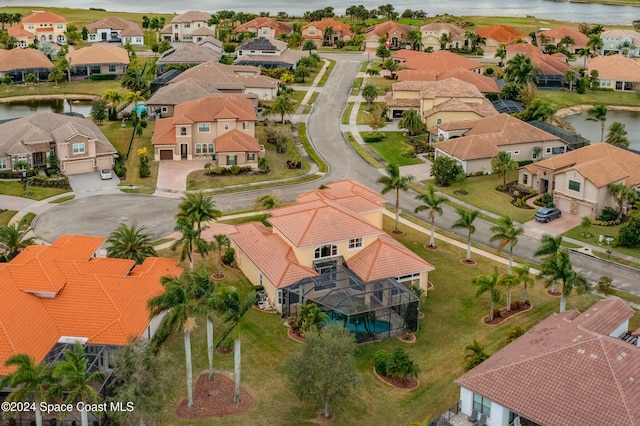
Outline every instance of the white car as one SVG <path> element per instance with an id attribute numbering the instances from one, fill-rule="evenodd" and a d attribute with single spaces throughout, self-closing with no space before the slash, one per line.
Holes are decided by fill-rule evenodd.
<path id="1" fill-rule="evenodd" d="M 100 176 L 102 180 L 107 180 L 112 179 L 112 171 L 109 169 L 102 169 L 100 172 Z"/>

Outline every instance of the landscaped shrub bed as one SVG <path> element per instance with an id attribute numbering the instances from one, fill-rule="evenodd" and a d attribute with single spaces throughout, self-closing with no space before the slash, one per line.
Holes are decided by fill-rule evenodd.
<path id="1" fill-rule="evenodd" d="M 70 189 L 69 181 L 67 176 L 61 176 L 49 177 L 43 176 L 37 175 L 39 176 L 34 176 L 29 179 L 31 185 L 35 186 L 57 188 L 61 188 Z"/>
<path id="2" fill-rule="evenodd" d="M 516 207 L 526 209 L 532 209 L 532 207 L 527 204 L 526 200 L 538 194 L 534 189 L 527 186 L 520 184 L 516 181 L 508 183 L 506 186 L 500 185 L 495 189 L 506 194 L 512 197 L 511 204 Z"/>
<path id="3" fill-rule="evenodd" d="M 0 179 L 20 179 L 23 177 L 22 172 L 23 171 L 4 170 L 0 172 Z M 27 177 L 31 177 L 36 175 L 38 170 L 34 169 L 28 169 L 26 175 Z"/>
<path id="4" fill-rule="evenodd" d="M 116 74 L 93 74 L 89 78 L 93 81 L 115 80 L 117 76 Z"/>
<path id="5" fill-rule="evenodd" d="M 528 301 L 523 302 L 519 301 L 513 301 L 510 306 L 510 310 L 508 312 L 506 308 L 494 309 L 493 314 L 493 321 L 489 321 L 489 316 L 484 316 L 483 321 L 484 323 L 490 325 L 495 325 L 499 324 L 509 318 L 521 312 L 531 309 L 531 303 Z"/>
<path id="6" fill-rule="evenodd" d="M 240 167 L 240 166 L 235 165 L 230 167 L 223 167 L 219 166 L 212 169 L 206 174 L 208 175 L 221 176 L 230 175 L 247 174 L 255 172 L 258 173 L 264 173 L 261 171 L 255 171 L 252 167 L 248 166 L 244 166 Z"/>

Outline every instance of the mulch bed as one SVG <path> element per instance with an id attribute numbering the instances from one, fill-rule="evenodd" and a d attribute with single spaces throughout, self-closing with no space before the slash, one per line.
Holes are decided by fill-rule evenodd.
<path id="1" fill-rule="evenodd" d="M 287 330 L 288 337 L 295 341 L 299 343 L 304 343 L 305 339 L 304 337 L 300 336 L 295 333 L 289 328 Z"/>
<path id="2" fill-rule="evenodd" d="M 208 373 L 203 373 L 198 379 L 196 383 L 193 396 L 195 405 L 191 408 L 187 408 L 187 398 L 182 400 L 176 409 L 176 414 L 179 418 L 186 419 L 193 419 L 223 417 L 241 414 L 249 410 L 253 407 L 254 401 L 253 397 L 248 392 L 241 388 L 241 402 L 237 404 L 233 402 L 234 388 L 234 381 L 224 374 L 214 373 L 214 381 L 208 381 Z"/>
<path id="3" fill-rule="evenodd" d="M 477 264 L 478 263 L 474 260 L 468 260 L 465 258 L 466 259 L 461 259 L 460 261 L 462 264 L 472 266 Z"/>
<path id="4" fill-rule="evenodd" d="M 468 191 L 464 190 L 456 190 L 455 189 L 454 194 L 459 195 L 467 195 L 469 194 Z"/>
<path id="5" fill-rule="evenodd" d="M 438 246 L 436 245 L 430 246 L 432 245 L 424 245 L 423 247 L 428 250 L 438 250 Z"/>
<path id="6" fill-rule="evenodd" d="M 405 335 L 399 336 L 398 337 L 399 340 L 405 343 L 415 343 L 417 339 L 415 333 L 407 333 L 411 336 L 410 337 L 409 339 L 405 339 Z"/>
<path id="7" fill-rule="evenodd" d="M 211 275 L 212 279 L 217 280 L 224 280 L 226 276 L 224 275 L 226 274 L 217 275 L 219 274 L 213 274 Z"/>
<path id="8" fill-rule="evenodd" d="M 335 419 L 335 413 L 329 413 L 329 417 L 328 418 L 324 416 L 324 410 L 322 409 L 317 411 L 316 416 L 314 419 L 308 420 L 311 422 L 315 424 L 327 424 L 333 422 Z"/>
<path id="9" fill-rule="evenodd" d="M 405 232 L 400 230 L 396 231 L 395 230 L 391 232 L 392 234 L 396 235 L 400 235 L 400 236 L 405 234 Z"/>
<path id="10" fill-rule="evenodd" d="M 233 354 L 234 350 L 233 346 L 232 348 L 228 349 L 229 350 L 222 348 L 217 348 L 216 351 L 218 354 L 223 355 L 228 355 Z"/>
<path id="11" fill-rule="evenodd" d="M 507 313 L 506 308 L 500 309 L 500 317 L 495 317 L 493 321 L 489 321 L 489 317 L 485 316 L 482 320 L 483 324 L 491 326 L 498 325 L 511 318 L 512 317 L 524 312 L 531 310 L 533 306 L 531 303 L 523 305 L 520 309 L 516 310 L 512 309 Z"/>
<path id="12" fill-rule="evenodd" d="M 549 296 L 556 297 L 561 297 L 561 292 L 558 291 L 554 292 L 550 289 L 547 289 L 546 292 Z"/>
<path id="13" fill-rule="evenodd" d="M 373 370 L 376 377 L 385 383 L 396 388 L 410 391 L 414 390 L 418 388 L 420 384 L 419 380 L 413 377 L 407 377 L 404 382 L 397 378 L 393 377 L 383 376 L 377 373 L 374 366 Z"/>

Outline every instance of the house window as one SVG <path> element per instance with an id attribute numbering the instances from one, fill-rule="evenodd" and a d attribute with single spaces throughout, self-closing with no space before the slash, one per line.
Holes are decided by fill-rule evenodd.
<path id="1" fill-rule="evenodd" d="M 442 118 L 437 118 L 436 120 L 436 124 L 442 124 L 443 120 Z"/>
<path id="2" fill-rule="evenodd" d="M 396 277 L 395 278 L 399 283 L 404 285 L 405 287 L 410 288 L 414 285 L 420 285 L 421 278 L 420 273 L 416 273 L 412 274 Z"/>
<path id="3" fill-rule="evenodd" d="M 28 24 L 28 29 L 32 30 L 34 29 L 34 25 L 32 24 Z"/>
<path id="4" fill-rule="evenodd" d="M 210 153 L 214 153 L 215 151 L 215 147 L 213 143 L 209 144 L 208 145 L 208 152 Z"/>
<path id="5" fill-rule="evenodd" d="M 473 409 L 479 413 L 484 414 L 488 417 L 490 417 L 491 404 L 490 400 L 478 394 L 474 393 L 473 398 Z"/>
<path id="6" fill-rule="evenodd" d="M 0 169 L 6 169 L 7 167 L 7 163 L 6 159 L 0 158 Z"/>
<path id="7" fill-rule="evenodd" d="M 195 147 L 195 153 L 197 154 L 201 154 L 202 152 L 202 145 L 200 144 L 196 144 Z"/>
<path id="8" fill-rule="evenodd" d="M 178 23 L 177 25 L 176 23 L 174 26 L 175 29 L 178 29 L 179 27 Z"/>
<path id="9" fill-rule="evenodd" d="M 247 153 L 247 161 L 255 161 L 255 153 Z"/>
<path id="10" fill-rule="evenodd" d="M 184 23 L 184 28 L 190 28 L 190 23 Z"/>
<path id="11" fill-rule="evenodd" d="M 310 35 L 316 35 L 316 29 L 314 28 L 309 28 L 308 33 Z"/>
<path id="12" fill-rule="evenodd" d="M 528 176 L 527 174 L 523 174 L 523 179 L 522 183 L 526 185 L 528 184 Z"/>
<path id="13" fill-rule="evenodd" d="M 283 291 L 282 289 L 278 289 L 277 292 L 277 305 L 279 305 L 279 306 L 283 304 Z"/>
<path id="14" fill-rule="evenodd" d="M 89 40 L 91 41 L 95 41 L 96 39 L 96 35 L 94 34 L 90 34 L 89 36 Z"/>
<path id="15" fill-rule="evenodd" d="M 166 106 L 162 106 L 164 107 L 161 107 L 161 111 L 162 113 L 166 113 L 168 112 L 168 108 Z"/>
<path id="16" fill-rule="evenodd" d="M 116 65 L 109 65 L 109 72 L 116 72 Z"/>
<path id="17" fill-rule="evenodd" d="M 363 245 L 363 241 L 362 237 L 360 237 L 358 238 L 350 239 L 348 245 L 348 249 L 352 249 L 361 248 Z"/>
<path id="18" fill-rule="evenodd" d="M 81 154 L 85 153 L 85 144 L 83 143 L 74 143 L 72 146 L 73 153 L 76 154 Z"/>
<path id="19" fill-rule="evenodd" d="M 269 35 L 270 31 L 271 30 L 267 27 L 268 28 L 262 28 L 262 34 L 265 35 Z"/>
<path id="20" fill-rule="evenodd" d="M 319 247 L 315 250 L 314 255 L 314 259 L 320 259 L 330 257 L 337 256 L 338 252 L 338 248 L 337 245 L 325 245 L 320 247 Z"/>
<path id="21" fill-rule="evenodd" d="M 229 130 L 229 125 L 230 124 L 226 123 L 224 125 L 224 130 L 227 131 Z"/>
<path id="22" fill-rule="evenodd" d="M 180 131 L 181 136 L 185 136 L 187 135 L 187 131 L 185 127 L 182 127 Z"/>
<path id="23" fill-rule="evenodd" d="M 243 129 L 245 130 L 249 129 L 250 125 L 249 127 L 249 122 L 245 121 L 244 123 L 243 121 Z"/>
<path id="24" fill-rule="evenodd" d="M 570 190 L 578 192 L 580 191 L 580 186 L 581 186 L 580 182 L 569 180 L 568 184 L 569 190 Z"/>
<path id="25" fill-rule="evenodd" d="M 565 152 L 565 148 L 561 146 L 562 147 L 553 147 L 552 149 L 552 153 L 555 154 L 561 154 Z"/>
<path id="26" fill-rule="evenodd" d="M 519 155 L 520 153 L 520 151 L 518 150 L 517 150 L 513 151 L 513 153 L 514 157 L 515 155 Z"/>
<path id="27" fill-rule="evenodd" d="M 227 165 L 237 165 L 237 155 L 228 155 L 227 158 Z"/>
<path id="28" fill-rule="evenodd" d="M 62 30 L 63 29 L 63 25 L 61 24 L 57 24 L 56 28 L 59 30 Z"/>
<path id="29" fill-rule="evenodd" d="M 198 132 L 201 133 L 206 133 L 210 132 L 210 124 L 208 123 L 199 123 L 198 126 Z"/>
<path id="30" fill-rule="evenodd" d="M 550 154 L 552 149 L 551 147 L 547 147 L 545 150 L 546 155 L 547 154 Z"/>

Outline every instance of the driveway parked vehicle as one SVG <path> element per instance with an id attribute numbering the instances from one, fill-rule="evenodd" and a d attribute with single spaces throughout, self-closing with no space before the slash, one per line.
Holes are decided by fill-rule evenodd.
<path id="1" fill-rule="evenodd" d="M 109 169 L 102 169 L 100 172 L 101 179 L 103 180 L 107 180 L 112 179 L 112 171 Z"/>
<path id="2" fill-rule="evenodd" d="M 561 211 L 556 208 L 541 208 L 536 212 L 535 217 L 535 221 L 542 222 L 546 223 L 554 219 L 561 217 Z"/>

